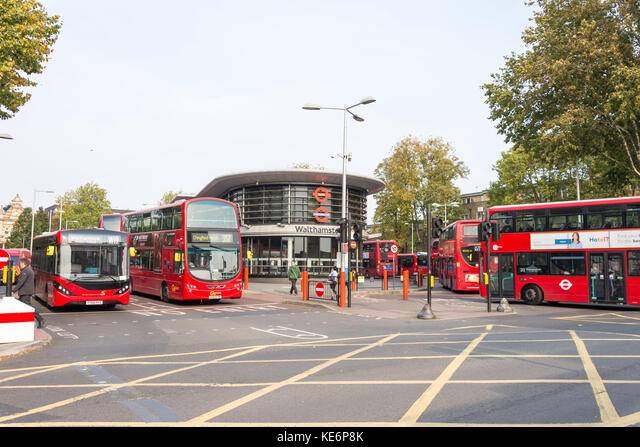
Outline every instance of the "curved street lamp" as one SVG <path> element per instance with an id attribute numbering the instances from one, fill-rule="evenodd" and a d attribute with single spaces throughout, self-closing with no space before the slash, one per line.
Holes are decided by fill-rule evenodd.
<path id="1" fill-rule="evenodd" d="M 346 162 L 351 160 L 351 155 L 346 153 L 346 139 L 347 117 L 347 113 L 351 114 L 354 120 L 358 122 L 363 122 L 365 119 L 350 110 L 358 106 L 370 104 L 376 101 L 375 97 L 369 96 L 360 100 L 359 102 L 349 106 L 337 107 L 326 107 L 311 103 L 305 104 L 302 108 L 305 110 L 310 110 L 314 111 L 321 110 L 337 110 L 342 111 L 344 116 L 343 123 L 343 146 L 342 155 L 337 156 L 342 158 L 342 202 L 341 221 L 346 222 L 347 197 L 346 176 Z M 348 264 L 347 253 L 342 253 L 342 270 L 347 273 Z M 343 243 L 348 241 L 341 240 Z M 342 252 L 342 247 L 340 249 Z"/>

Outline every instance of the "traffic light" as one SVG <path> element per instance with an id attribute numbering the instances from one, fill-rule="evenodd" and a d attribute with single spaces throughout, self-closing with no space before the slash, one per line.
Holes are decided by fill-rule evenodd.
<path id="1" fill-rule="evenodd" d="M 354 223 L 352 227 L 353 233 L 353 239 L 356 243 L 360 243 L 362 240 L 362 233 L 363 227 L 362 229 L 362 224 L 358 223 Z"/>
<path id="2" fill-rule="evenodd" d="M 500 238 L 500 232 L 497 223 L 485 221 L 478 225 L 478 236 L 481 241 L 485 241 L 490 234 L 492 241 L 498 241 Z"/>
<path id="3" fill-rule="evenodd" d="M 432 237 L 436 239 L 439 239 L 443 232 L 444 223 L 443 222 L 441 218 L 432 218 Z"/>

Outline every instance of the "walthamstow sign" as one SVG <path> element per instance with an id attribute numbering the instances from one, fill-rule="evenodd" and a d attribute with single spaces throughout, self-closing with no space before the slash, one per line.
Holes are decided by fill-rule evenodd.
<path id="1" fill-rule="evenodd" d="M 241 227 L 241 232 L 242 236 L 256 236 L 260 235 L 269 236 L 302 236 L 309 235 L 316 236 L 339 237 L 339 226 L 335 225 L 327 225 L 289 224 L 275 225 L 257 225 L 249 228 Z"/>

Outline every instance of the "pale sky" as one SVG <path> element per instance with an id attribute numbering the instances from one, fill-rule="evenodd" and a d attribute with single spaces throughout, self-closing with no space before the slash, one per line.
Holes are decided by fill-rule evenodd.
<path id="1" fill-rule="evenodd" d="M 0 133 L 12 134 L 14 141 L 0 140 L 3 161 L 12 165 L 2 170 L 3 186 L 0 190 L 0 204 L 7 204 L 18 192 L 31 207 L 34 189 L 52 189 L 59 195 L 91 180 L 106 188 L 113 207 L 136 209 L 157 201 L 167 189 L 196 193 L 215 176 L 239 171 L 286 168 L 296 162 L 310 162 L 340 172 L 340 160 L 328 158 L 342 149 L 342 114 L 337 111 L 303 111 L 300 106 L 308 102 L 324 105 L 352 104 L 369 95 L 378 101 L 356 109 L 367 121 L 349 121 L 348 150 L 354 154 L 348 170 L 369 176 L 397 141 L 410 134 L 423 138 L 439 136 L 450 142 L 471 170 L 469 178 L 458 183 L 463 193 L 483 189 L 496 177 L 490 168 L 507 147 L 491 122 L 480 86 L 502 65 L 503 57 L 522 48 L 520 36 L 533 12 L 522 0 L 312 1 L 277 1 L 41 0 L 48 12 L 62 16 L 62 32 L 32 98 L 13 119 L 0 121 Z M 52 199 L 40 194 L 37 206 L 50 204 Z M 369 219 L 374 213 L 370 198 Z"/>

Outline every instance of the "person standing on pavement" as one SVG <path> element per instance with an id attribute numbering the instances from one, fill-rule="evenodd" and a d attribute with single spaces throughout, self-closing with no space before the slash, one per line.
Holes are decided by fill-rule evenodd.
<path id="1" fill-rule="evenodd" d="M 17 295 L 19 300 L 25 304 L 31 306 L 31 300 L 34 293 L 35 283 L 35 276 L 30 264 L 30 260 L 27 258 L 22 258 L 19 260 L 20 272 L 15 285 L 12 291 Z M 45 326 L 45 321 L 34 306 L 35 316 L 37 323 L 38 328 Z"/>
<path id="2" fill-rule="evenodd" d="M 338 279 L 338 271 L 337 267 L 334 266 L 331 271 L 329 275 L 329 283 L 331 290 L 331 300 L 333 300 L 337 298 L 337 294 L 336 287 Z"/>
<path id="3" fill-rule="evenodd" d="M 297 281 L 301 276 L 301 274 L 300 270 L 295 261 L 293 261 L 291 266 L 289 267 L 288 272 L 288 277 L 291 282 L 291 286 L 290 293 L 291 294 L 295 293 L 297 295 L 298 293 L 296 285 Z"/>

